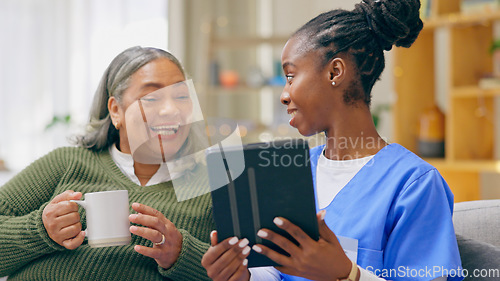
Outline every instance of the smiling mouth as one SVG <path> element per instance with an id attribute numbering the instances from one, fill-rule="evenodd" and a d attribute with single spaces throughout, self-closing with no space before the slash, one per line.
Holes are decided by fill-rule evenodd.
<path id="1" fill-rule="evenodd" d="M 159 135 L 167 136 L 176 134 L 179 131 L 180 125 L 178 124 L 174 125 L 166 125 L 150 127 L 152 131 Z"/>

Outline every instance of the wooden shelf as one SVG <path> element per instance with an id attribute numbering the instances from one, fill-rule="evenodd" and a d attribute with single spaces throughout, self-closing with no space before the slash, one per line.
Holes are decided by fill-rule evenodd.
<path id="1" fill-rule="evenodd" d="M 477 86 L 464 86 L 462 87 L 456 87 L 451 90 L 451 97 L 454 98 L 469 98 L 490 97 L 495 97 L 500 96 L 500 87 L 496 88 L 481 88 Z"/>
<path id="2" fill-rule="evenodd" d="M 207 95 L 211 96 L 228 95 L 245 95 L 249 94 L 249 92 L 257 94 L 262 90 L 269 89 L 276 93 L 279 92 L 280 94 L 284 87 L 285 86 L 278 86 L 266 85 L 258 87 L 252 87 L 245 85 L 239 85 L 232 87 L 214 86 L 210 86 L 208 89 Z"/>
<path id="3" fill-rule="evenodd" d="M 431 12 L 434 16 L 424 21 L 424 29 L 410 49 L 397 48 L 394 53 L 394 62 L 395 88 L 397 96 L 394 112 L 394 133 L 395 141 L 412 150 L 418 152 L 417 135 L 420 117 L 427 108 L 436 104 L 436 90 L 443 82 L 447 102 L 445 132 L 445 159 L 425 159 L 441 173 L 454 193 L 456 202 L 482 199 L 481 173 L 500 173 L 500 160 L 495 160 L 495 153 L 498 140 L 495 117 L 498 113 L 495 104 L 496 97 L 500 97 L 500 87 L 490 83 L 491 88 L 479 87 L 479 78 L 485 74 L 493 72 L 493 60 L 487 49 L 495 38 L 494 21 L 500 21 L 500 10 L 475 14 L 460 14 L 460 0 L 432 0 Z M 445 75 L 439 76 L 443 70 Z"/>
<path id="4" fill-rule="evenodd" d="M 271 37 L 244 37 L 240 38 L 234 37 L 230 37 L 226 38 L 220 37 L 213 38 L 212 44 L 214 48 L 235 48 L 254 47 L 258 45 L 264 44 L 279 45 L 284 45 L 290 37 L 288 36 L 275 36 Z"/>
<path id="5" fill-rule="evenodd" d="M 478 172 L 486 171 L 487 172 L 496 172 L 500 173 L 500 161 L 496 160 L 465 160 L 451 161 L 444 159 L 429 158 L 425 158 L 424 160 L 435 167 L 439 170 L 459 171 Z"/>
<path id="6" fill-rule="evenodd" d="M 498 20 L 500 20 L 500 11 L 493 11 L 488 13 L 468 14 L 453 13 L 430 18 L 424 21 L 424 29 L 432 29 L 442 27 L 451 26 L 470 25 L 483 24 Z"/>

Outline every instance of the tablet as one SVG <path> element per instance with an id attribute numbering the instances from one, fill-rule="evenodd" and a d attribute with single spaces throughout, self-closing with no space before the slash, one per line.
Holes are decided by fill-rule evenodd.
<path id="1" fill-rule="evenodd" d="M 268 228 L 286 237 L 297 244 L 295 240 L 273 223 L 273 219 L 278 216 L 286 218 L 303 229 L 312 238 L 318 241 L 319 235 L 316 214 L 314 189 L 310 164 L 308 143 L 300 138 L 263 143 L 248 144 L 237 147 L 227 147 L 217 146 L 207 150 L 207 162 L 213 207 L 213 213 L 218 233 L 219 242 L 227 238 L 235 236 L 249 239 L 249 246 L 256 244 L 263 244 L 281 253 L 286 254 L 283 250 L 269 241 L 256 236 L 257 231 L 262 228 Z M 279 265 L 270 259 L 252 250 L 248 258 L 248 267 L 271 266 Z"/>

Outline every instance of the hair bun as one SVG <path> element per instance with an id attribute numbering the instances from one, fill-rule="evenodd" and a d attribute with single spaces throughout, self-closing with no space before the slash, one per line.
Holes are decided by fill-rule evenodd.
<path id="1" fill-rule="evenodd" d="M 384 50 L 391 50 L 393 45 L 405 47 L 410 47 L 416 39 L 423 27 L 419 12 L 420 4 L 420 0 L 363 0 L 363 2 L 356 5 L 355 10 L 361 13 L 364 13 L 368 26 L 374 34 L 375 38 Z"/>

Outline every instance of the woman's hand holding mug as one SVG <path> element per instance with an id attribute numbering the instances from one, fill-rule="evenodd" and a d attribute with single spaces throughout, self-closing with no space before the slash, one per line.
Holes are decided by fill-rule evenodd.
<path id="1" fill-rule="evenodd" d="M 149 240 L 153 243 L 153 247 L 149 247 L 138 245 L 134 247 L 135 251 L 145 256 L 155 259 L 159 266 L 166 269 L 170 268 L 176 261 L 180 254 L 182 246 L 182 235 L 172 222 L 165 217 L 161 212 L 151 207 L 137 203 L 133 203 L 132 208 L 139 214 L 133 214 L 129 216 L 130 222 L 144 226 L 130 226 L 130 232 Z"/>
<path id="2" fill-rule="evenodd" d="M 50 238 L 58 244 L 70 250 L 75 249 L 83 243 L 85 237 L 85 233 L 82 229 L 82 225 L 80 221 L 80 216 L 78 212 L 78 205 L 74 203 L 70 202 L 70 200 L 78 200 L 82 197 L 82 193 L 68 190 L 56 196 L 44 209 L 42 215 L 42 220 L 45 228 Z"/>

